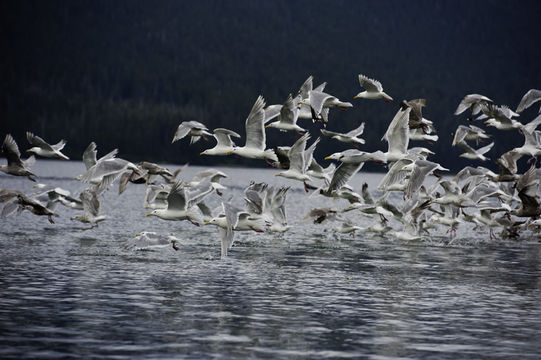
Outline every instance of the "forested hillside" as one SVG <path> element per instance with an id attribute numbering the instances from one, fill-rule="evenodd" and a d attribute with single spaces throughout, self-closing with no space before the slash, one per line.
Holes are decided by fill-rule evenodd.
<path id="1" fill-rule="evenodd" d="M 0 84 L 2 117 L 1 136 L 11 132 L 23 151 L 26 147 L 25 132 L 32 131 L 50 142 L 67 139 L 65 154 L 78 159 L 90 141 L 96 141 L 100 154 L 118 146 L 122 157 L 135 161 L 142 160 L 195 164 L 242 163 L 238 158 L 200 158 L 199 152 L 214 145 L 213 140 L 189 146 L 187 140 L 170 144 L 176 127 L 183 120 L 199 120 L 210 128 L 227 127 L 244 135 L 244 121 L 258 95 L 262 93 L 268 104 L 281 103 L 312 74 L 316 85 L 324 81 L 328 83 L 326 91 L 355 106 L 347 111 L 331 110 L 329 130 L 349 130 L 365 120 L 366 150 L 374 150 L 386 146 L 380 139 L 402 99 L 427 98 L 428 104 L 423 115 L 436 123 L 440 141 L 427 146 L 437 153 L 435 159 L 447 167 L 457 168 L 464 165 L 458 159 L 459 150 L 451 148 L 452 133 L 458 124 L 466 123 L 465 116 L 457 117 L 452 114 L 464 94 L 480 93 L 514 109 L 525 92 L 531 88 L 541 88 L 541 27 L 538 20 L 541 6 L 535 1 L 372 1 L 163 1 L 10 1 L 1 3 L 2 80 Z M 352 99 L 361 90 L 356 76 L 360 73 L 379 79 L 395 101 L 389 104 L 379 101 Z M 523 140 L 518 133 L 490 131 L 498 140 L 488 156 L 495 157 Z M 267 145 L 290 145 L 298 135 L 267 129 Z M 318 147 L 317 154 L 325 155 L 342 148 L 326 138 Z M 532 121 L 537 108 L 524 113 L 520 121 Z M 302 121 L 318 137 L 319 127 Z M 266 166 L 262 161 L 243 161 L 250 166 Z"/>

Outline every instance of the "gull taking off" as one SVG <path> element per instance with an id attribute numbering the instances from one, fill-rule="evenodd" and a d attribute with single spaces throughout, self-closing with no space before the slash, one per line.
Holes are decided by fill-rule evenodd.
<path id="1" fill-rule="evenodd" d="M 354 98 L 375 99 L 384 99 L 385 102 L 390 102 L 394 99 L 387 94 L 383 91 L 383 87 L 379 81 L 367 77 L 364 75 L 360 74 L 358 75 L 360 86 L 366 90 L 358 93 Z"/>

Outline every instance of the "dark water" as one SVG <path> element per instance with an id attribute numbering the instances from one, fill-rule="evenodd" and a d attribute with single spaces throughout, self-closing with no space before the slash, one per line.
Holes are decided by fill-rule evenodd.
<path id="1" fill-rule="evenodd" d="M 535 240 L 507 241 L 489 241 L 487 232 L 474 232 L 467 226 L 458 230 L 459 240 L 449 245 L 443 227 L 429 242 L 409 243 L 388 239 L 374 238 L 367 234 L 339 235 L 330 231 L 334 224 L 316 226 L 301 221 L 312 204 L 345 207 L 344 203 L 314 197 L 310 199 L 297 186 L 288 194 L 287 209 L 293 229 L 282 235 L 241 232 L 236 234 L 236 243 L 227 260 L 220 260 L 219 238 L 214 227 L 197 227 L 185 222 L 168 222 L 144 215 L 142 186 L 132 186 L 119 198 L 115 188 L 107 193 L 101 211 L 110 218 L 91 231 L 82 231 L 83 225 L 68 220 L 75 212 L 59 207 L 60 218 L 53 224 L 27 213 L 0 220 L 0 358 L 193 358 L 277 358 L 464 359 L 497 358 L 539 359 L 541 351 L 541 244 Z M 41 182 L 54 184 L 75 191 L 82 186 L 71 177 L 82 172 L 81 163 L 38 161 L 35 168 Z M 183 240 L 179 252 L 166 247 L 155 251 L 123 251 L 120 245 L 142 230 L 174 234 Z M 223 195 L 237 195 L 250 179 L 284 183 L 270 170 L 224 169 L 231 177 L 223 183 L 232 188 Z M 14 177 L 0 176 L 0 188 L 30 190 L 32 183 Z M 376 184 L 380 176 L 362 174 L 356 180 Z M 199 169 L 189 167 L 184 176 L 188 178 Z M 357 216 L 360 225 L 370 225 L 370 220 Z M 211 204 L 218 205 L 220 200 L 215 195 Z"/>

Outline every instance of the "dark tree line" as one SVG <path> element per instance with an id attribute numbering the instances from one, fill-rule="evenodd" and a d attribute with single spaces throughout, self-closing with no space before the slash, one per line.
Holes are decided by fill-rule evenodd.
<path id="1" fill-rule="evenodd" d="M 541 87 L 539 4 L 534 1 L 522 1 L 519 6 L 511 1 L 414 1 L 359 2 L 355 1 L 206 1 L 194 2 L 165 0 L 156 2 L 138 1 L 11 1 L 1 3 L 2 80 L 0 84 L 2 116 L 1 135 L 11 132 L 24 150 L 24 132 L 31 131 L 54 143 L 63 137 L 68 140 L 65 154 L 78 159 L 90 141 L 96 141 L 101 153 L 118 146 L 121 156 L 131 159 L 212 165 L 217 163 L 242 164 L 240 159 L 199 157 L 198 152 L 215 144 L 201 142 L 189 148 L 187 141 L 170 144 L 176 127 L 183 120 L 199 120 L 210 128 L 227 127 L 244 135 L 244 121 L 257 95 L 262 94 L 269 104 L 282 103 L 290 92 L 296 92 L 308 75 L 314 75 L 315 85 L 326 80 L 328 92 L 355 105 L 348 112 L 331 111 L 330 130 L 349 130 L 365 120 L 366 150 L 374 150 L 386 146 L 380 139 L 402 99 L 427 98 L 425 117 L 434 121 L 440 136 L 439 142 L 428 146 L 437 153 L 435 160 L 454 170 L 465 165 L 458 158 L 459 150 L 451 148 L 452 132 L 466 118 L 452 116 L 457 104 L 467 93 L 480 93 L 514 109 L 527 89 Z M 392 104 L 351 99 L 359 90 L 357 79 L 359 72 L 378 79 L 395 100 Z M 489 155 L 493 157 L 522 142 L 520 134 L 490 132 L 497 135 L 497 143 Z M 268 145 L 290 145 L 297 136 L 268 129 Z M 321 155 L 340 149 L 334 141 L 321 141 L 317 153 Z M 523 114 L 523 122 L 533 119 L 534 111 Z M 304 123 L 316 137 L 319 127 Z M 265 165 L 259 162 L 247 161 L 251 165 Z"/>

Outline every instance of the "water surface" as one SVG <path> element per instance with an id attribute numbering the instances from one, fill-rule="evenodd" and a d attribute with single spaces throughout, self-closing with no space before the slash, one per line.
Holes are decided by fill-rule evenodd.
<path id="1" fill-rule="evenodd" d="M 212 226 L 197 227 L 185 222 L 169 222 L 146 216 L 142 204 L 145 187 L 134 185 L 119 197 L 116 186 L 108 192 L 102 202 L 102 212 L 111 217 L 93 230 L 83 231 L 84 225 L 68 220 L 75 212 L 60 207 L 54 224 L 28 213 L 0 220 L 0 358 L 34 358 L 89 357 L 122 359 L 143 358 L 260 358 L 475 359 L 538 359 L 541 352 L 541 244 L 534 239 L 490 241 L 487 230 L 475 231 L 467 227 L 459 228 L 457 241 L 450 243 L 443 227 L 428 242 L 408 243 L 359 233 L 353 237 L 332 232 L 333 223 L 317 225 L 301 221 L 312 206 L 346 207 L 346 203 L 317 197 L 308 198 L 299 185 L 273 176 L 276 170 L 225 169 L 230 178 L 223 182 L 230 188 L 223 194 L 240 206 L 242 189 L 252 180 L 293 185 L 286 204 L 289 221 L 294 227 L 283 235 L 242 232 L 235 234 L 236 243 L 228 258 L 220 260 L 219 236 Z M 38 160 L 34 168 L 40 182 L 54 184 L 75 192 L 83 186 L 72 177 L 83 172 L 82 163 Z M 167 247 L 156 251 L 123 251 L 121 244 L 143 230 L 171 233 L 183 239 L 179 252 Z M 0 175 L 0 187 L 30 191 L 32 183 L 24 179 Z M 381 175 L 359 174 L 352 183 L 357 190 L 365 180 L 373 190 Z M 189 167 L 181 176 L 187 180 L 201 168 Z M 352 215 L 363 226 L 370 224 L 371 220 Z M 214 195 L 208 204 L 218 206 L 221 199 Z"/>

